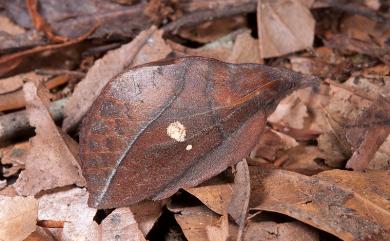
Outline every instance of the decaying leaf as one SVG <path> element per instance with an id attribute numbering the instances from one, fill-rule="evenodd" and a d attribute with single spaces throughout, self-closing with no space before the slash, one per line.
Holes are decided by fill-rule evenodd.
<path id="1" fill-rule="evenodd" d="M 152 201 L 147 200 L 140 202 L 131 206 L 130 207 L 131 212 L 133 213 L 134 217 L 138 224 L 140 229 L 142 232 L 144 236 L 146 236 L 152 228 L 155 223 L 160 216 L 162 212 L 162 207 L 163 205 L 161 201 Z"/>
<path id="2" fill-rule="evenodd" d="M 15 184 L 15 188 L 18 193 L 25 195 L 34 195 L 40 191 L 73 184 L 81 186 L 85 185 L 85 181 L 81 174 L 81 171 L 77 159 L 77 143 L 59 129 L 55 124 L 46 105 L 48 101 L 44 96 L 38 96 L 39 89 L 31 82 L 24 84 L 24 91 L 27 104 L 28 115 L 30 124 L 35 127 L 36 136 L 30 139 L 30 145 L 31 147 L 26 158 L 25 169 L 20 175 Z"/>
<path id="3" fill-rule="evenodd" d="M 207 44 L 199 48 L 189 48 L 181 45 L 171 41 L 167 42 L 178 54 L 194 56 L 199 56 L 213 58 L 218 59 L 222 61 L 226 61 L 230 63 L 262 63 L 262 59 L 261 61 L 258 50 L 258 40 L 254 39 L 251 35 L 251 31 L 248 29 L 240 29 L 221 38 Z"/>
<path id="4" fill-rule="evenodd" d="M 208 226 L 206 227 L 208 239 L 210 240 L 221 241 L 225 241 L 230 239 L 230 237 L 234 237 L 229 229 L 229 222 L 228 215 L 226 212 L 225 214 L 221 216 L 218 222 L 218 225 L 214 226 Z"/>
<path id="5" fill-rule="evenodd" d="M 347 133 L 347 137 L 351 144 L 355 149 L 354 153 L 347 163 L 346 167 L 356 170 L 363 170 L 367 168 L 370 162 L 379 148 L 390 134 L 390 127 L 389 123 L 390 117 L 390 102 L 383 97 L 379 97 L 354 123 Z"/>
<path id="6" fill-rule="evenodd" d="M 30 146 L 29 142 L 24 142 L 13 145 L 0 149 L 0 161 L 3 166 L 2 169 L 2 175 L 5 177 L 9 177 L 16 174 L 21 170 L 24 169 L 25 162 Z"/>
<path id="7" fill-rule="evenodd" d="M 175 214 L 175 218 L 178 223 L 183 231 L 186 238 L 190 241 L 212 241 L 212 239 L 209 239 L 207 233 L 207 226 L 217 226 L 220 216 L 214 213 L 205 207 L 203 206 L 196 206 L 189 208 L 184 208 L 179 211 L 181 213 Z"/>
<path id="8" fill-rule="evenodd" d="M 117 208 L 109 215 L 104 219 L 101 225 L 102 232 L 102 236 L 101 240 L 108 241 L 145 241 L 145 240 L 132 213 L 129 208 Z"/>
<path id="9" fill-rule="evenodd" d="M 308 7 L 300 0 L 281 0 L 277 1 L 269 0 L 258 0 L 257 14 L 258 30 L 259 34 L 260 56 L 262 58 L 267 58 L 279 56 L 307 48 L 311 48 L 314 38 L 314 33 L 315 21 Z"/>
<path id="10" fill-rule="evenodd" d="M 32 196 L 26 197 L 12 197 L 0 196 L 0 208 L 1 206 L 0 215 L 0 240 L 8 241 L 9 240 L 22 241 L 31 233 L 36 229 L 36 222 L 38 210 L 38 203 L 36 199 Z"/>
<path id="11" fill-rule="evenodd" d="M 232 196 L 232 184 L 220 179 L 216 177 L 209 180 L 196 187 L 186 188 L 185 190 L 197 198 L 209 208 L 218 214 L 222 215 L 227 209 Z"/>
<path id="12" fill-rule="evenodd" d="M 87 193 L 86 189 L 78 188 L 74 188 L 67 190 L 62 190 L 57 192 L 46 194 L 39 198 L 39 203 L 38 218 L 41 220 L 47 220 L 64 221 L 64 229 L 54 229 L 50 230 L 57 240 L 80 240 L 91 241 L 98 240 L 98 224 L 93 219 L 97 210 L 87 206 L 88 193 Z"/>
<path id="13" fill-rule="evenodd" d="M 280 100 L 294 90 L 318 83 L 314 76 L 306 76 L 287 70 L 252 64 L 237 65 L 224 63 L 216 60 L 198 57 L 188 57 L 152 63 L 131 69 L 119 75 L 108 83 L 94 103 L 83 124 L 80 136 L 80 147 L 81 163 L 88 185 L 88 189 L 91 194 L 89 204 L 95 207 L 106 208 L 124 206 L 146 199 L 161 199 L 171 195 L 181 188 L 196 186 L 239 161 L 250 153 L 264 127 L 266 116 L 272 112 Z"/>
<path id="14" fill-rule="evenodd" d="M 131 42 L 122 46 L 118 49 L 110 51 L 102 58 L 96 61 L 88 72 L 86 76 L 78 85 L 65 107 L 64 112 L 65 117 L 63 125 L 63 130 L 69 130 L 73 128 L 79 123 L 91 106 L 92 104 L 108 81 L 130 66 L 133 66 L 150 62 L 165 58 L 171 50 L 162 38 L 162 30 L 158 30 L 153 25 L 152 27 L 142 32 Z"/>
<path id="15" fill-rule="evenodd" d="M 272 162 L 276 160 L 277 157 L 279 157 L 280 153 L 285 151 L 293 147 L 298 145 L 297 141 L 293 138 L 287 135 L 278 132 L 271 129 L 267 128 L 260 137 L 259 141 L 251 155 L 251 161 L 258 161 L 255 159 L 261 159 Z"/>
<path id="16" fill-rule="evenodd" d="M 228 207 L 228 212 L 232 217 L 233 219 L 239 226 L 237 237 L 237 240 L 242 240 L 242 237 L 249 206 L 250 194 L 250 181 L 249 170 L 248 165 L 245 159 L 236 164 L 236 173 L 233 188 L 233 195 Z"/>
<path id="17" fill-rule="evenodd" d="M 300 240 L 305 241 L 319 241 L 319 236 L 315 229 L 307 225 L 297 221 L 291 222 L 278 223 L 270 221 L 263 221 L 261 222 L 249 222 L 246 228 L 244 237 L 243 241 L 261 241 L 265 240 L 270 241 L 296 241 Z"/>
<path id="18" fill-rule="evenodd" d="M 252 189 L 250 206 L 258 210 L 263 210 L 281 213 L 292 217 L 335 235 L 344 240 L 390 240 L 390 215 L 388 211 L 389 204 L 389 171 L 372 171 L 367 173 L 353 172 L 338 170 L 324 171 L 317 175 L 310 177 L 295 173 L 281 170 L 275 170 L 253 167 L 251 171 Z"/>

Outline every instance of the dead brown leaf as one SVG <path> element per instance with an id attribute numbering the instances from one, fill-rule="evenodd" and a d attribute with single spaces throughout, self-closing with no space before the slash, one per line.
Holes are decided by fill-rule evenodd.
<path id="1" fill-rule="evenodd" d="M 258 0 L 257 14 L 257 18 L 259 38 L 260 58 L 267 58 L 279 56 L 312 47 L 314 36 L 314 31 L 315 21 L 309 10 L 308 6 L 299 0 L 282 0 L 278 1 L 266 0 Z"/>
<path id="2" fill-rule="evenodd" d="M 139 228 L 134 216 L 129 208 L 118 208 L 108 215 L 102 222 L 100 226 L 102 235 L 101 240 L 108 241 L 146 241 L 140 229 Z"/>
<path id="3" fill-rule="evenodd" d="M 26 197 L 12 197 L 0 196 L 0 204 L 1 208 L 0 215 L 0 240 L 9 241 L 13 240 L 16 241 L 22 241 L 31 233 L 36 229 L 36 223 L 38 208 L 38 203 L 36 199 L 32 196 Z"/>
<path id="4" fill-rule="evenodd" d="M 130 209 L 133 214 L 135 219 L 138 224 L 140 229 L 142 232 L 144 236 L 146 236 L 152 228 L 155 223 L 160 216 L 162 212 L 162 208 L 163 206 L 162 201 L 152 201 L 146 200 L 130 206 Z"/>
<path id="5" fill-rule="evenodd" d="M 24 169 L 27 156 L 28 152 L 29 152 L 30 146 L 29 142 L 24 142 L 13 145 L 0 149 L 0 160 L 2 165 L 2 175 L 5 177 L 9 177 L 16 174 L 21 170 Z"/>
<path id="6" fill-rule="evenodd" d="M 388 240 L 390 236 L 390 215 L 388 209 L 390 204 L 388 198 L 389 194 L 389 171 L 374 171 L 366 173 L 352 172 L 338 170 L 326 171 L 312 177 L 286 171 L 252 167 L 251 171 L 252 189 L 250 206 L 257 210 L 263 210 L 281 213 L 292 217 L 335 235 L 344 240 Z"/>
<path id="7" fill-rule="evenodd" d="M 348 161 L 346 166 L 355 170 L 363 170 L 367 168 L 370 162 L 379 148 L 390 134 L 390 126 L 388 122 L 390 121 L 390 102 L 383 97 L 379 97 L 376 101 L 374 101 L 370 107 L 360 115 L 348 130 L 347 135 L 348 140 L 355 150 L 352 156 Z"/>
<path id="8" fill-rule="evenodd" d="M 202 43 L 206 43 L 214 41 L 218 39 L 237 29 L 245 27 L 246 21 L 245 17 L 241 16 L 236 16 L 232 18 L 226 18 L 216 19 L 212 21 L 207 21 L 198 25 L 199 26 L 187 28 L 183 28 L 179 30 L 178 35 L 184 38 L 189 39 Z"/>
<path id="9" fill-rule="evenodd" d="M 317 231 L 313 228 L 303 223 L 295 221 L 291 222 L 278 223 L 270 221 L 254 222 L 250 221 L 246 227 L 243 241 L 261 241 L 265 240 L 274 241 L 319 241 L 319 236 Z"/>
<path id="10" fill-rule="evenodd" d="M 219 218 L 220 216 L 214 213 L 207 208 L 203 206 L 195 206 L 197 207 L 185 208 L 181 209 L 180 213 L 174 215 L 176 220 L 180 226 L 186 238 L 190 241 L 214 241 L 209 239 L 207 233 L 207 226 L 214 226 L 218 225 Z"/>
<path id="11" fill-rule="evenodd" d="M 73 184 L 81 186 L 85 185 L 85 181 L 81 174 L 77 159 L 77 143 L 63 133 L 55 124 L 47 108 L 48 101 L 44 96 L 39 94 L 40 89 L 30 82 L 24 85 L 25 98 L 26 98 L 29 121 L 31 125 L 35 127 L 36 136 L 30 139 L 30 149 L 26 158 L 25 169 L 20 175 L 15 185 L 17 192 L 24 195 L 34 195 L 40 191 Z"/>
<path id="12" fill-rule="evenodd" d="M 92 208 L 88 207 L 87 203 L 88 197 L 88 193 L 86 189 L 78 188 L 74 188 L 66 190 L 60 190 L 56 192 L 46 194 L 39 198 L 39 207 L 38 216 L 39 220 L 47 220 L 64 221 L 64 229 L 50 229 L 51 233 L 59 240 L 78 240 L 93 241 L 98 240 L 98 224 L 93 219 L 97 210 Z"/>
<path id="13" fill-rule="evenodd" d="M 237 237 L 238 241 L 242 240 L 243 233 L 246 219 L 248 211 L 250 196 L 250 181 L 249 170 L 248 165 L 245 159 L 236 164 L 236 171 L 233 188 L 233 195 L 228 207 L 228 212 L 232 217 L 235 222 L 239 225 Z"/>
<path id="14" fill-rule="evenodd" d="M 227 209 L 233 193 L 233 189 L 232 184 L 227 182 L 217 177 L 203 183 L 199 186 L 191 188 L 186 188 L 185 190 L 197 198 L 209 208 L 218 214 L 222 215 Z"/>

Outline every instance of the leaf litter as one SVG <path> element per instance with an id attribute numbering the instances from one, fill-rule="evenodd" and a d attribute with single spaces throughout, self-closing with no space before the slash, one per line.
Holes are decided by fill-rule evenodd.
<path id="1" fill-rule="evenodd" d="M 4 208 L 0 212 L 1 240 L 329 240 L 390 240 L 389 193 L 390 142 L 389 133 L 389 9 L 385 1 L 263 0 L 213 1 L 115 1 L 104 3 L 91 1 L 66 5 L 50 0 L 14 1 L 1 5 L 0 18 L 0 148 L 0 197 Z M 91 206 L 91 202 L 104 185 L 103 173 L 112 167 L 112 156 L 120 154 L 132 160 L 119 167 L 120 177 L 114 178 L 113 187 L 107 186 L 109 200 L 98 208 Z M 321 83 L 279 98 L 272 104 L 273 96 L 282 95 L 283 87 L 292 90 L 298 88 L 279 74 L 283 67 L 304 75 L 322 77 Z M 244 65 L 204 65 L 192 60 L 183 65 L 187 70 L 184 93 L 164 92 L 183 80 L 179 57 L 186 59 L 214 58 L 227 63 Z M 271 65 L 275 71 L 265 78 L 261 72 L 242 71 L 249 63 Z M 113 96 L 106 98 L 105 85 L 125 75 Z M 83 118 L 98 111 L 90 106 L 101 106 L 96 119 L 89 120 L 90 125 L 81 125 Z M 163 97 L 177 98 L 156 117 L 164 103 Z M 139 140 L 127 153 L 122 150 L 132 138 Z M 171 132 L 173 139 L 166 132 L 171 123 L 181 123 Z M 132 100 L 118 111 L 118 99 L 128 100 Z M 263 106 L 256 117 L 247 119 L 258 106 Z M 146 121 L 152 121 L 147 129 L 135 128 Z M 85 131 L 94 131 L 93 135 L 86 137 Z M 231 141 L 227 147 L 220 148 L 227 140 Z M 127 137 L 114 142 L 115 136 Z M 203 77 L 208 85 L 201 87 Z M 207 156 L 211 162 L 203 162 Z"/>

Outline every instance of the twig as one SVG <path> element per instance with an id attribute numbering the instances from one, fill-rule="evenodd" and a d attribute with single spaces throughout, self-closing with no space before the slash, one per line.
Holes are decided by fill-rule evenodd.
<path id="1" fill-rule="evenodd" d="M 247 3 L 233 6 L 226 6 L 220 9 L 210 9 L 197 11 L 186 15 L 166 25 L 163 29 L 167 32 L 171 32 L 175 33 L 177 31 L 182 27 L 194 26 L 205 21 L 211 20 L 213 19 L 236 15 L 244 13 L 255 12 L 256 10 L 256 1 L 252 1 Z"/>
<path id="2" fill-rule="evenodd" d="M 0 146 L 4 146 L 8 140 L 15 138 L 19 136 L 23 135 L 23 133 L 27 133 L 32 132 L 33 128 L 29 124 L 26 110 L 22 110 L 1 116 L 0 117 Z M 56 122 L 63 119 L 63 108 L 68 98 L 65 98 L 52 102 L 50 106 L 50 112 L 53 118 Z"/>
<path id="3" fill-rule="evenodd" d="M 73 45 L 74 44 L 78 43 L 84 40 L 89 36 L 96 30 L 99 25 L 99 23 L 92 27 L 92 29 L 83 35 L 79 37 L 64 43 L 50 45 L 40 46 L 34 48 L 19 52 L 11 54 L 10 54 L 0 57 L 0 70 L 2 70 L 2 65 L 8 65 L 13 62 L 15 61 L 19 61 L 21 58 L 25 57 L 48 50 L 58 49 L 61 48 Z M 0 76 L 1 76 L 6 73 L 2 71 L 0 71 Z M 7 71 L 13 70 L 8 68 L 7 67 Z"/>
<path id="4" fill-rule="evenodd" d="M 62 43 L 68 41 L 67 37 L 60 36 L 55 34 L 50 26 L 39 13 L 38 10 L 38 0 L 26 0 L 26 3 L 27 9 L 30 15 L 35 28 L 39 31 L 43 31 L 49 40 L 56 43 Z"/>

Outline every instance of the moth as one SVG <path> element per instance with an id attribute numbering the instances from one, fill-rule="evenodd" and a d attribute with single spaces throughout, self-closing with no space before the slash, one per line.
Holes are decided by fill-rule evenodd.
<path id="1" fill-rule="evenodd" d="M 181 188 L 192 187 L 218 174 L 248 155 L 256 143 L 266 124 L 266 118 L 273 112 L 280 100 L 293 91 L 308 86 L 314 86 L 319 83 L 316 77 L 304 75 L 285 69 L 256 64 L 231 64 L 203 57 L 186 57 L 156 62 L 128 69 L 110 81 L 97 98 L 83 121 L 80 133 L 80 162 L 90 195 L 89 205 L 98 208 L 110 208 L 130 205 L 145 199 L 161 199 L 169 197 Z"/>

